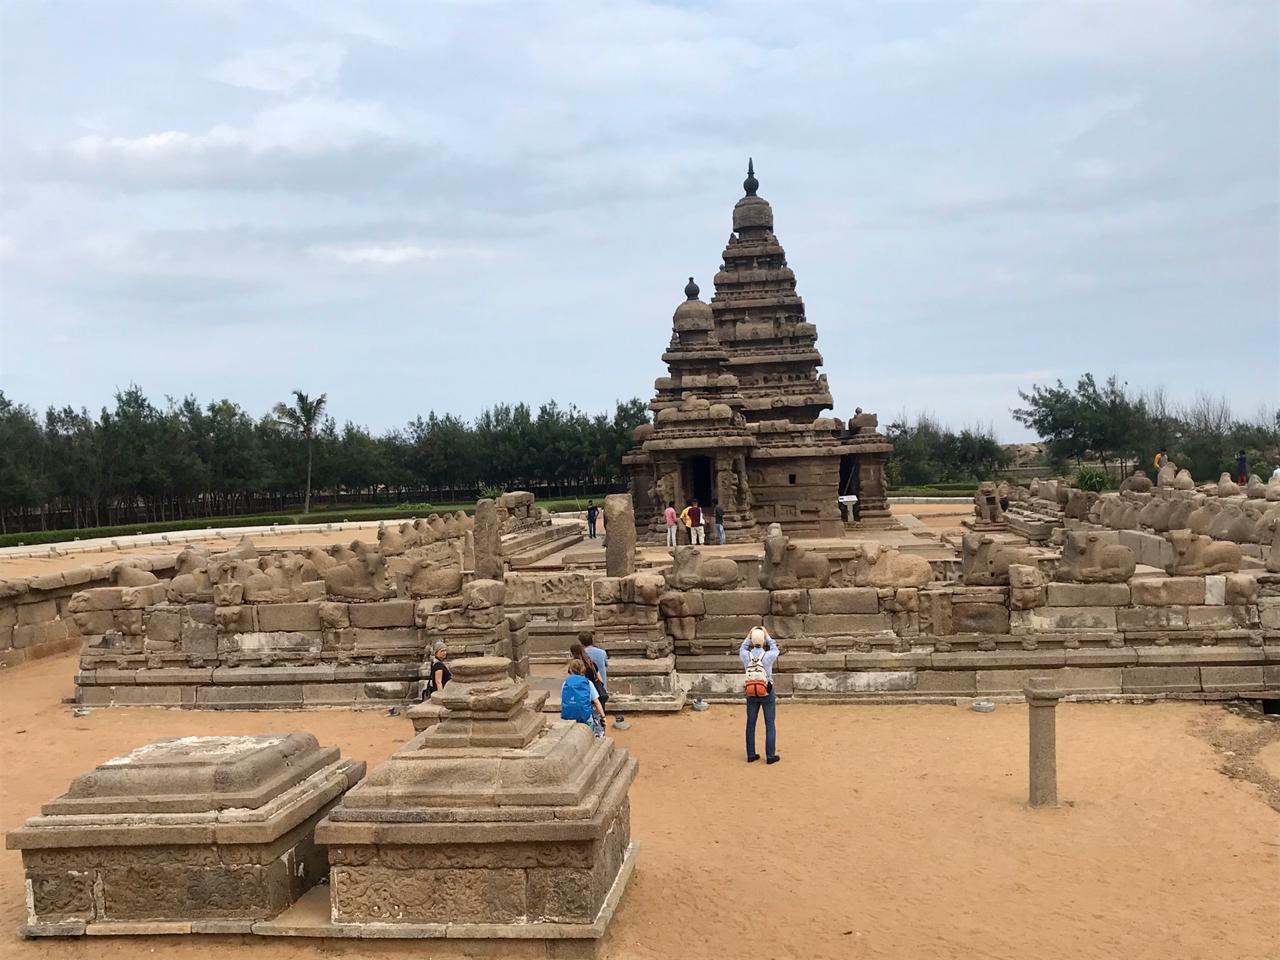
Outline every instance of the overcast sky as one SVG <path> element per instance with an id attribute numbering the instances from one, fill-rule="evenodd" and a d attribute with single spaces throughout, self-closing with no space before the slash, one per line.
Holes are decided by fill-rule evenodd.
<path id="1" fill-rule="evenodd" d="M 1240 415 L 1280 397 L 1280 4 L 1270 1 L 1068 3 L 460 2 L 4 2 L 1 34 L 3 221 L 0 225 L 0 388 L 18 402 L 99 407 L 132 381 L 153 397 L 231 398 L 259 415 L 294 388 L 328 393 L 332 414 L 383 430 L 432 409 L 471 416 L 496 401 L 557 401 L 596 411 L 633 396 L 649 399 L 685 279 L 694 274 L 708 298 L 750 154 L 819 339 L 838 414 L 931 411 L 954 426 L 989 421 L 1005 440 L 1026 437 L 1008 415 L 1018 388 L 1090 370 L 1190 398 L 1199 389 L 1227 395 Z"/>

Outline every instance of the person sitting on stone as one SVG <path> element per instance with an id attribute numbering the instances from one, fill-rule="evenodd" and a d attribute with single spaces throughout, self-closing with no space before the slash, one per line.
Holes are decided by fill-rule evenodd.
<path id="1" fill-rule="evenodd" d="M 451 673 L 446 664 L 448 651 L 447 646 L 442 643 L 436 650 L 434 654 L 434 660 L 430 668 L 425 699 L 429 699 L 431 695 L 445 687 L 451 678 Z"/>
<path id="2" fill-rule="evenodd" d="M 598 694 L 602 707 L 607 705 L 609 697 L 605 675 L 587 649 L 586 641 L 589 635 L 584 632 L 579 634 L 580 640 L 570 645 L 570 654 L 584 663 L 584 675 L 594 686 Z"/>
<path id="3" fill-rule="evenodd" d="M 561 696 L 561 719 L 566 719 L 585 724 L 591 729 L 594 736 L 603 738 L 605 729 L 606 715 L 597 690 L 586 676 L 586 667 L 582 659 L 575 657 L 570 659 L 567 668 L 567 675 L 562 685 Z"/>
<path id="4" fill-rule="evenodd" d="M 765 742 L 766 763 L 771 764 L 778 762 L 780 758 L 776 751 L 776 696 L 773 685 L 773 667 L 781 651 L 776 642 L 762 627 L 754 627 L 742 643 L 739 654 L 746 672 L 746 755 L 748 763 L 760 759 L 756 749 L 755 731 L 759 712 L 763 709 L 766 729 Z"/>

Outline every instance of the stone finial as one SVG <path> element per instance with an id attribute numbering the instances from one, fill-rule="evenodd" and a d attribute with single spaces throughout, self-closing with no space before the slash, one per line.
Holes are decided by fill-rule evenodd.
<path id="1" fill-rule="evenodd" d="M 759 183 L 754 173 L 753 163 L 753 159 L 749 158 L 747 177 L 744 181 L 743 186 L 746 195 L 753 197 L 757 195 Z"/>
<path id="2" fill-rule="evenodd" d="M 688 278 L 688 282 L 684 288 L 684 292 L 688 300 L 697 300 L 700 294 L 700 289 L 692 276 Z"/>

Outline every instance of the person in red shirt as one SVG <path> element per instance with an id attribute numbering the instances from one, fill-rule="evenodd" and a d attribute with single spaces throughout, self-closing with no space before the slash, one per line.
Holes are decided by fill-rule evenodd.
<path id="1" fill-rule="evenodd" d="M 676 547 L 677 516 L 674 501 L 670 501 L 664 511 L 664 520 L 666 528 L 667 542 L 667 546 L 672 547 Z"/>

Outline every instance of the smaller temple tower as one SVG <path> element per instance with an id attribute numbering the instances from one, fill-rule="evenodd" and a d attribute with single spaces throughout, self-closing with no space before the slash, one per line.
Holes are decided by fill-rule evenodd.
<path id="1" fill-rule="evenodd" d="M 726 533 L 732 530 L 735 540 L 750 537 L 756 531 L 746 474 L 746 457 L 755 443 L 742 413 L 743 401 L 737 378 L 725 368 L 729 356 L 717 339 L 712 307 L 699 298 L 700 289 L 691 276 L 684 290 L 686 298 L 674 311 L 670 344 L 662 359 L 668 366 L 668 376 L 655 380 L 656 395 L 649 405 L 654 414 L 654 423 L 639 445 L 652 467 L 644 499 L 657 507 L 646 519 L 651 533 L 662 534 L 661 508 L 673 501 L 680 510 L 688 500 L 696 499 L 708 513 L 716 502 L 724 508 Z"/>

